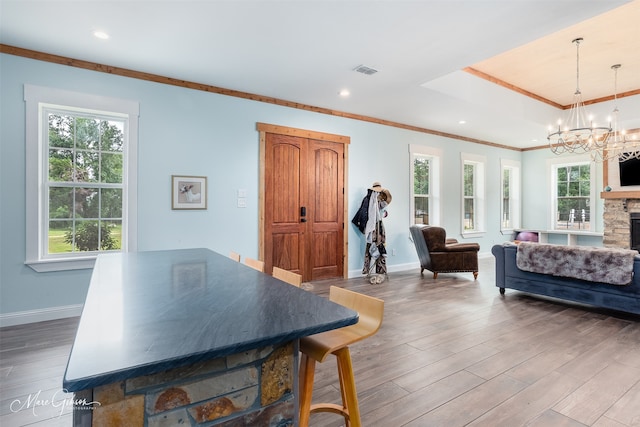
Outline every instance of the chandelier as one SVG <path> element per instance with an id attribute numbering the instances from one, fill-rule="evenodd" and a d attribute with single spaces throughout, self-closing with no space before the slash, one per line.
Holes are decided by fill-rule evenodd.
<path id="1" fill-rule="evenodd" d="M 567 120 L 563 126 L 562 121 L 558 121 L 558 130 L 552 133 L 550 128 L 548 136 L 549 147 L 554 154 L 573 153 L 592 153 L 595 151 L 603 152 L 612 133 L 611 125 L 607 126 L 597 126 L 593 121 L 592 117 L 587 116 L 579 85 L 579 48 L 582 38 L 576 38 L 571 42 L 576 44 L 576 90 L 574 94 L 573 101 Z"/>
<path id="2" fill-rule="evenodd" d="M 640 159 L 640 140 L 637 139 L 637 132 L 632 136 L 628 135 L 624 130 L 620 131 L 618 128 L 618 118 L 619 110 L 617 104 L 617 73 L 622 64 L 616 64 L 611 66 L 614 71 L 614 99 L 613 122 L 613 131 L 607 143 L 606 150 L 592 152 L 591 156 L 594 161 L 606 161 L 610 159 L 617 160 L 621 162 L 634 158 Z"/>
<path id="3" fill-rule="evenodd" d="M 633 158 L 640 159 L 640 140 L 637 139 L 637 134 L 630 139 L 624 141 L 624 145 L 622 150 L 618 153 L 617 158 L 618 161 L 622 162 Z"/>

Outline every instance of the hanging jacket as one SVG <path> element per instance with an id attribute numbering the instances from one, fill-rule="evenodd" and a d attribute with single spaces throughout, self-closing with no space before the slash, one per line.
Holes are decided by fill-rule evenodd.
<path id="1" fill-rule="evenodd" d="M 375 230 L 378 223 L 381 219 L 378 197 L 380 193 L 373 190 L 369 195 L 368 218 L 365 228 L 364 232 L 366 239 L 366 243 L 371 243 L 373 238 L 373 231 Z"/>
<path id="2" fill-rule="evenodd" d="M 369 189 L 366 196 L 363 199 L 360 207 L 352 219 L 352 223 L 357 226 L 357 227 L 364 235 L 366 224 L 367 226 L 368 218 L 369 202 L 373 190 Z"/>

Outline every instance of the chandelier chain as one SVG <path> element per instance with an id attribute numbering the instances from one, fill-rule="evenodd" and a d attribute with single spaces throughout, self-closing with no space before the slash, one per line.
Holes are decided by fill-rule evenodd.
<path id="1" fill-rule="evenodd" d="M 582 38 L 578 38 L 573 40 L 574 43 L 576 43 L 576 90 L 575 94 L 580 94 L 579 79 L 579 50 L 580 44 L 583 39 Z"/>

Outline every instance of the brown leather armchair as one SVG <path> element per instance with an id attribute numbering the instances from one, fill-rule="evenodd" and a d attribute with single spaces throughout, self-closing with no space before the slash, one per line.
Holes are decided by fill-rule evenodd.
<path id="1" fill-rule="evenodd" d="M 411 236 L 417 251 L 421 266 L 421 275 L 426 268 L 434 273 L 433 278 L 436 279 L 439 272 L 473 272 L 474 280 L 478 277 L 478 252 L 480 248 L 479 244 L 475 243 L 458 243 L 456 239 L 446 238 L 446 232 L 442 227 L 423 225 L 414 225 L 410 227 Z"/>

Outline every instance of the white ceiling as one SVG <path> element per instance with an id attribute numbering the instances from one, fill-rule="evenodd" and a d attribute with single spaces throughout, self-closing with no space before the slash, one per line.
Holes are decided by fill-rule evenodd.
<path id="1" fill-rule="evenodd" d="M 270 97 L 370 117 L 518 148 L 545 145 L 547 127 L 567 112 L 462 70 L 471 66 L 515 87 L 563 105 L 569 104 L 576 86 L 576 50 L 571 41 L 577 37 L 585 38 L 580 47 L 580 88 L 586 101 L 614 94 L 613 63 L 623 64 L 618 73 L 618 92 L 635 91 L 636 95 L 619 99 L 620 128 L 640 129 L 640 0 L 504 0 L 500 1 L 480 0 L 380 0 L 309 0 L 113 1 L 0 0 L 0 43 L 7 45 Z M 603 122 L 613 109 L 613 100 L 587 106 L 590 113 Z M 371 77 L 352 70 L 362 64 L 379 70 Z M 111 38 L 103 41 L 92 36 L 94 30 L 106 31 Z M 347 88 L 352 94 L 344 99 L 337 94 Z"/>

